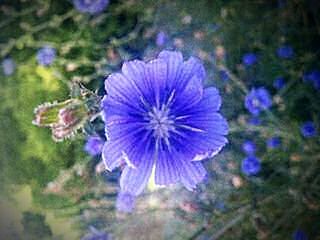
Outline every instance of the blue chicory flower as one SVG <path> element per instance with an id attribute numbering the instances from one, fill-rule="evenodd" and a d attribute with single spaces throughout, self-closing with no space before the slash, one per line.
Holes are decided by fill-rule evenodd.
<path id="1" fill-rule="evenodd" d="M 256 151 L 256 145 L 253 141 L 249 140 L 247 140 L 242 144 L 242 148 L 245 154 L 246 153 L 248 155 L 254 155 Z"/>
<path id="2" fill-rule="evenodd" d="M 259 87 L 261 88 L 253 88 L 247 95 L 245 99 L 245 106 L 250 113 L 255 116 L 259 115 L 262 110 L 266 110 L 270 108 L 272 104 L 272 101 L 269 93 L 268 90 L 263 87 Z"/>
<path id="3" fill-rule="evenodd" d="M 168 40 L 168 36 L 167 35 L 164 31 L 161 31 L 157 34 L 156 39 L 156 45 L 160 47 L 164 45 L 165 45 Z"/>
<path id="4" fill-rule="evenodd" d="M 111 240 L 111 238 L 109 234 L 103 231 L 100 231 L 95 228 L 96 227 L 90 226 L 90 232 L 80 239 L 83 240 Z"/>
<path id="5" fill-rule="evenodd" d="M 53 47 L 49 46 L 45 46 L 38 50 L 37 55 L 37 60 L 40 65 L 48 66 L 51 65 L 54 60 L 56 56 L 56 51 Z"/>
<path id="6" fill-rule="evenodd" d="M 280 137 L 273 137 L 268 139 L 267 140 L 267 147 L 270 149 L 274 149 L 278 148 L 281 144 L 281 140 Z"/>
<path id="7" fill-rule="evenodd" d="M 97 136 L 89 136 L 85 144 L 84 149 L 86 152 L 92 156 L 96 156 L 100 154 L 101 154 L 104 143 L 105 142 L 101 137 Z"/>
<path id="8" fill-rule="evenodd" d="M 247 66 L 250 66 L 256 64 L 258 60 L 258 56 L 256 54 L 252 53 L 247 53 L 243 55 L 242 60 L 243 64 Z"/>
<path id="9" fill-rule="evenodd" d="M 249 156 L 242 160 L 241 169 L 244 174 L 248 176 L 256 175 L 256 174 L 260 172 L 261 168 L 261 166 L 260 159 L 254 156 Z"/>
<path id="10" fill-rule="evenodd" d="M 317 131 L 315 125 L 312 121 L 307 121 L 305 122 L 301 125 L 300 130 L 302 135 L 307 138 L 316 136 L 317 135 Z"/>
<path id="11" fill-rule="evenodd" d="M 305 232 L 299 229 L 295 230 L 297 231 L 294 231 L 292 239 L 295 240 L 308 240 L 308 238 Z"/>
<path id="12" fill-rule="evenodd" d="M 286 59 L 292 58 L 294 56 L 294 52 L 293 48 L 289 45 L 284 45 L 280 46 L 277 50 L 277 53 L 278 57 Z"/>
<path id="13" fill-rule="evenodd" d="M 117 197 L 116 204 L 117 211 L 121 212 L 130 213 L 134 209 L 135 205 L 135 203 L 136 197 L 128 193 L 119 192 Z"/>
<path id="14" fill-rule="evenodd" d="M 6 58 L 2 61 L 2 65 L 3 73 L 7 76 L 12 75 L 16 67 L 15 63 L 12 58 L 8 57 Z"/>
<path id="15" fill-rule="evenodd" d="M 80 12 L 85 13 L 94 14 L 98 14 L 105 10 L 109 3 L 109 0 L 73 0 L 74 7 Z"/>
<path id="16" fill-rule="evenodd" d="M 274 80 L 273 85 L 273 87 L 277 89 L 278 90 L 282 89 L 285 85 L 286 84 L 285 81 L 284 77 L 278 77 Z"/>
<path id="17" fill-rule="evenodd" d="M 193 190 L 197 184 L 203 181 L 207 172 L 200 161 L 215 156 L 227 142 L 228 126 L 227 122 L 218 112 L 221 105 L 221 98 L 217 89 L 213 87 L 203 89 L 203 82 L 206 76 L 205 70 L 200 60 L 191 56 L 186 62 L 181 53 L 174 51 L 162 51 L 157 58 L 147 63 L 137 60 L 127 62 L 123 64 L 121 73 L 111 74 L 105 81 L 105 88 L 108 93 L 102 100 L 103 117 L 105 122 L 107 137 L 108 141 L 104 145 L 102 156 L 107 169 L 112 170 L 122 164 L 126 163 L 121 176 L 120 183 L 121 191 L 136 196 L 142 192 L 149 180 L 153 167 L 155 170 L 155 184 L 164 186 L 180 182 L 189 190 Z"/>

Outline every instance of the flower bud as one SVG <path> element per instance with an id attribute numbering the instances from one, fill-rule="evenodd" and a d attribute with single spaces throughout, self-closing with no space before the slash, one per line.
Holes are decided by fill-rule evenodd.
<path id="1" fill-rule="evenodd" d="M 46 103 L 41 105 L 35 109 L 35 118 L 32 123 L 40 127 L 50 127 L 52 131 L 52 135 L 55 141 L 59 141 L 72 136 L 79 128 L 83 127 L 84 123 L 88 120 L 91 114 L 87 107 L 86 102 L 78 99 L 73 98 L 60 103 L 55 102 L 53 103 Z"/>
<path id="2" fill-rule="evenodd" d="M 34 110 L 35 118 L 32 123 L 37 126 L 42 127 L 50 127 L 58 121 L 58 114 L 61 108 L 63 108 L 73 101 L 72 100 L 68 100 L 60 103 L 56 102 L 50 103 L 45 103 L 40 105 Z"/>

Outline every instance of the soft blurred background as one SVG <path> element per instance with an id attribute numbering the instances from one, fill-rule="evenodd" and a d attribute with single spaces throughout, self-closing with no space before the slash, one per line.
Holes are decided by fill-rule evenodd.
<path id="1" fill-rule="evenodd" d="M 320 143 L 318 135 L 320 119 L 320 62 L 320 2 L 316 0 L 211 0 L 185 1 L 121 0 L 99 1 L 98 9 L 83 9 L 83 4 L 96 1 L 40 0 L 0 0 L 0 161 L 0 239 L 139 239 L 195 239 L 199 240 L 220 239 L 293 239 L 297 240 L 320 239 Z M 101 156 L 85 152 L 84 144 L 91 133 L 104 137 L 100 120 L 72 138 L 61 142 L 53 141 L 50 130 L 32 125 L 34 108 L 45 102 L 62 101 L 68 99 L 73 82 L 78 82 L 100 95 L 104 94 L 103 81 L 108 74 L 119 70 L 123 61 L 131 59 L 153 59 L 161 49 L 178 49 L 186 56 L 197 56 L 203 60 L 208 75 L 206 85 L 214 85 L 219 89 L 223 99 L 222 111 L 230 125 L 229 144 L 217 157 L 205 162 L 210 176 L 192 193 L 178 185 L 168 188 L 158 188 L 151 181 L 146 192 L 137 199 L 136 209 L 128 214 L 117 212 L 115 206 L 118 185 L 119 171 L 107 172 L 101 162 Z M 250 115 L 244 106 L 245 96 L 251 88 L 263 86 L 269 91 L 273 102 L 272 107 L 257 118 Z M 250 175 L 241 165 L 246 156 L 260 159 L 262 169 L 255 169 L 256 173 Z"/>

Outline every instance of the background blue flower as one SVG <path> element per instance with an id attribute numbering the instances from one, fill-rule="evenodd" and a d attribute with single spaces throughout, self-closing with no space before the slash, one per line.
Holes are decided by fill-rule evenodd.
<path id="1" fill-rule="evenodd" d="M 243 55 L 242 60 L 243 64 L 247 66 L 250 66 L 256 64 L 258 60 L 258 56 L 254 53 L 247 53 Z"/>
<path id="2" fill-rule="evenodd" d="M 221 79 L 221 80 L 226 81 L 230 80 L 229 79 L 229 76 L 227 72 L 225 70 L 221 70 L 219 71 L 219 75 Z"/>
<path id="3" fill-rule="evenodd" d="M 294 52 L 292 47 L 289 45 L 284 45 L 280 46 L 277 50 L 277 53 L 278 57 L 286 59 L 292 58 L 294 56 Z"/>
<path id="4" fill-rule="evenodd" d="M 258 117 L 260 116 L 250 116 L 248 120 L 247 119 L 247 123 L 254 126 L 258 126 L 261 125 L 262 122 L 260 118 Z"/>
<path id="5" fill-rule="evenodd" d="M 245 106 L 250 113 L 256 116 L 257 115 L 263 110 L 266 110 L 270 108 L 272 104 L 271 96 L 270 95 L 268 91 L 268 90 L 263 87 L 259 87 L 261 88 L 254 88 L 249 92 L 245 98 Z"/>
<path id="6" fill-rule="evenodd" d="M 108 233 L 105 233 L 107 232 L 97 230 L 95 227 L 91 226 L 90 227 L 90 232 L 80 239 L 83 240 L 111 240 L 111 238 Z"/>
<path id="7" fill-rule="evenodd" d="M 295 240 L 308 240 L 308 237 L 305 232 L 299 229 L 297 229 L 293 234 L 293 235 L 292 239 Z"/>
<path id="8" fill-rule="evenodd" d="M 86 142 L 84 148 L 85 151 L 92 156 L 95 156 L 101 154 L 104 143 L 105 142 L 101 137 L 97 136 L 92 136 L 88 137 Z"/>
<path id="9" fill-rule="evenodd" d="M 8 57 L 6 58 L 2 61 L 2 65 L 3 73 L 7 76 L 11 75 L 13 74 L 16 67 L 16 65 L 12 58 Z"/>
<path id="10" fill-rule="evenodd" d="M 315 89 L 320 90 L 320 70 L 316 69 L 314 70 L 313 70 L 304 74 L 303 77 L 304 82 L 311 83 L 312 83 Z"/>
<path id="11" fill-rule="evenodd" d="M 49 46 L 45 46 L 38 50 L 37 55 L 37 60 L 40 65 L 42 65 L 46 66 L 51 65 L 54 60 L 56 57 L 56 51 L 53 47 Z"/>
<path id="12" fill-rule="evenodd" d="M 268 139 L 267 140 L 267 146 L 269 149 L 273 149 L 277 148 L 281 145 L 281 141 L 280 137 L 272 137 Z"/>
<path id="13" fill-rule="evenodd" d="M 168 36 L 164 31 L 160 31 L 156 36 L 156 45 L 160 47 L 164 45 L 165 45 L 168 40 Z"/>
<path id="14" fill-rule="evenodd" d="M 109 3 L 109 0 L 73 0 L 73 3 L 76 9 L 80 12 L 85 13 L 96 14 L 100 13 L 105 10 Z"/>
<path id="15" fill-rule="evenodd" d="M 300 130 L 302 135 L 307 138 L 316 136 L 317 134 L 316 128 L 314 123 L 311 121 L 307 121 L 305 122 L 301 125 Z"/>
<path id="16" fill-rule="evenodd" d="M 256 145 L 253 141 L 249 140 L 246 140 L 242 145 L 242 149 L 244 152 L 245 153 L 248 155 L 254 155 L 256 151 Z"/>
<path id="17" fill-rule="evenodd" d="M 282 89 L 285 85 L 286 84 L 285 79 L 284 77 L 278 77 L 274 80 L 273 85 L 273 87 L 277 89 L 278 90 Z"/>
<path id="18" fill-rule="evenodd" d="M 255 175 L 260 172 L 261 168 L 261 166 L 260 159 L 254 156 L 249 156 L 242 160 L 241 167 L 242 172 L 246 175 L 249 176 Z"/>

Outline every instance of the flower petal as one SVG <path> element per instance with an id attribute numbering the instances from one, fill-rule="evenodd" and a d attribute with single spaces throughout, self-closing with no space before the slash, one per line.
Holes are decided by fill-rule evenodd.
<path id="1" fill-rule="evenodd" d="M 119 152 L 118 150 L 118 146 L 116 142 L 111 142 L 109 141 L 104 144 L 104 145 L 102 153 L 102 159 L 107 169 L 107 170 L 111 171 L 115 168 L 120 166 L 123 162 L 123 157 L 120 150 Z"/>
<path id="2" fill-rule="evenodd" d="M 171 92 L 175 87 L 176 81 L 178 77 L 181 73 L 182 71 L 183 57 L 181 53 L 179 52 L 174 51 L 170 51 L 164 50 L 165 51 L 161 51 L 158 57 L 159 58 L 163 60 L 167 63 L 167 76 L 168 88 Z"/>
<path id="3" fill-rule="evenodd" d="M 194 190 L 194 189 L 198 183 L 202 182 L 206 176 L 206 171 L 202 164 L 203 163 L 197 162 L 181 161 L 180 176 L 182 184 L 189 190 L 191 191 Z"/>
<path id="4" fill-rule="evenodd" d="M 140 101 L 139 91 L 135 86 L 133 81 L 131 81 L 131 79 L 120 73 L 115 73 L 110 75 L 109 75 L 105 81 L 105 88 L 108 97 L 113 99 L 121 103 L 124 103 L 134 109 L 140 109 L 140 104 L 135 104 Z"/>
<path id="5" fill-rule="evenodd" d="M 178 92 L 182 92 L 186 88 L 190 81 L 195 75 L 197 80 L 199 80 L 202 85 L 203 80 L 205 79 L 206 75 L 204 67 L 202 63 L 199 59 L 192 57 L 191 56 L 188 60 L 183 63 L 182 70 L 176 80 L 175 89 Z"/>
<path id="6" fill-rule="evenodd" d="M 146 80 L 145 80 L 150 87 L 150 89 L 153 94 L 152 104 L 157 106 L 159 109 L 161 103 L 165 100 L 164 99 L 168 94 L 165 90 L 166 86 L 167 74 L 167 65 L 165 61 L 161 59 L 158 59 L 151 61 L 147 64 L 146 65 L 145 74 L 146 72 Z"/>
<path id="7" fill-rule="evenodd" d="M 167 185 L 175 183 L 179 181 L 179 167 L 178 163 L 176 159 L 178 157 L 176 152 L 171 152 L 167 145 L 161 144 L 160 144 L 158 153 L 156 156 L 155 180 L 156 185 Z"/>
<path id="8" fill-rule="evenodd" d="M 205 157 L 211 157 L 219 152 L 227 142 L 227 139 L 223 136 L 228 133 L 228 125 L 225 119 L 218 113 L 215 111 L 220 108 L 221 100 L 215 88 L 209 88 L 204 91 L 203 99 L 197 104 L 181 112 L 182 115 L 176 117 L 175 126 L 175 131 L 172 135 L 172 140 L 177 147 L 182 148 L 191 155 L 193 160 L 201 160 Z M 192 144 L 196 142 L 198 144 Z"/>
<path id="9" fill-rule="evenodd" d="M 131 61 L 125 62 L 122 66 L 122 72 L 124 76 L 132 81 L 134 89 L 139 93 L 139 97 L 143 104 L 152 104 L 154 99 L 153 88 L 152 82 L 147 78 L 146 73 L 146 66 L 147 64 L 143 62 L 138 60 L 133 60 L 135 61 Z"/>
<path id="10" fill-rule="evenodd" d="M 136 118 L 127 116 L 128 117 L 114 116 L 107 119 L 109 120 L 105 122 L 106 126 L 105 127 L 106 136 L 109 142 L 114 142 L 114 149 L 111 151 L 117 151 L 117 156 L 113 158 L 117 158 L 121 156 L 126 163 L 132 167 L 138 166 L 143 156 L 149 152 L 153 152 L 153 143 L 150 138 L 152 132 L 150 130 L 146 130 L 145 123 L 138 121 Z"/>
<path id="11" fill-rule="evenodd" d="M 145 158 L 141 160 L 141 164 L 136 168 L 132 168 L 128 166 L 125 167 L 121 175 L 120 182 L 121 191 L 126 192 L 134 196 L 136 196 L 143 192 L 144 189 L 147 184 L 151 174 L 154 161 L 151 155 L 145 155 Z"/>
<path id="12" fill-rule="evenodd" d="M 196 104 L 201 100 L 203 93 L 203 87 L 200 79 L 196 76 L 194 76 L 188 83 L 184 91 L 179 93 L 174 102 L 174 104 L 172 104 L 171 111 L 175 113 L 180 113 L 183 109 L 188 108 Z"/>

